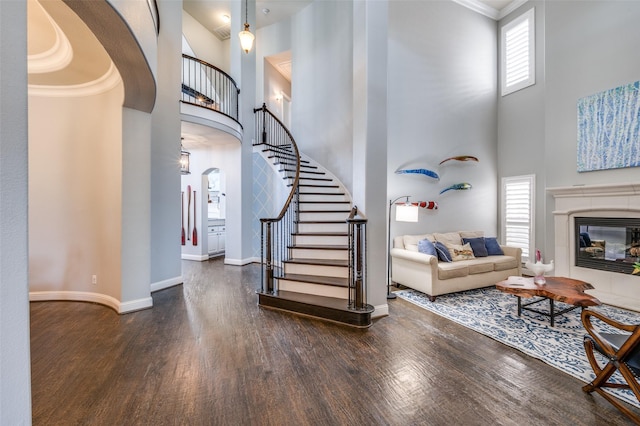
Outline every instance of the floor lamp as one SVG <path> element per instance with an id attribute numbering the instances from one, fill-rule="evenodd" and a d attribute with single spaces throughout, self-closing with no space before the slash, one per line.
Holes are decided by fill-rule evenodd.
<path id="1" fill-rule="evenodd" d="M 406 197 L 405 203 L 396 205 L 396 214 L 395 221 L 400 222 L 418 222 L 419 214 L 419 206 L 415 204 L 411 204 L 409 201 L 410 196 L 401 196 L 389 202 L 388 221 L 387 250 L 388 254 L 387 265 L 387 299 L 394 299 L 398 296 L 390 292 L 391 278 L 391 256 L 390 252 L 391 248 L 391 233 L 390 229 L 391 221 L 391 210 L 393 205 L 399 200 Z"/>

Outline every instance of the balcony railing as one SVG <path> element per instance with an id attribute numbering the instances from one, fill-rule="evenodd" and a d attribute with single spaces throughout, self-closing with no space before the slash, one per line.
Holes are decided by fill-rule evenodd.
<path id="1" fill-rule="evenodd" d="M 182 67 L 182 94 L 181 98 L 182 102 L 193 104 L 219 112 L 233 119 L 239 123 L 239 106 L 238 101 L 240 92 L 233 78 L 218 68 L 199 59 L 183 54 Z"/>

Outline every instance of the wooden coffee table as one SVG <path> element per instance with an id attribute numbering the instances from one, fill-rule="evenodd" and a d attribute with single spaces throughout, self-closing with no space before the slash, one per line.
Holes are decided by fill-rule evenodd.
<path id="1" fill-rule="evenodd" d="M 590 306 L 596 306 L 602 303 L 596 298 L 583 292 L 585 290 L 594 288 L 592 285 L 586 282 L 565 277 L 545 277 L 547 283 L 543 284 L 534 284 L 533 278 L 519 277 L 511 277 L 508 279 L 500 282 L 496 284 L 496 288 L 503 292 L 515 295 L 518 299 L 518 316 L 521 316 L 522 311 L 526 310 L 550 317 L 550 324 L 553 328 L 555 318 L 579 307 L 584 308 Z M 549 313 L 532 308 L 529 306 L 543 302 L 547 299 L 549 300 Z M 572 305 L 568 308 L 556 311 L 554 305 L 554 301 L 557 301 Z M 542 298 L 526 303 L 522 304 L 521 297 L 529 298 L 538 296 Z"/>

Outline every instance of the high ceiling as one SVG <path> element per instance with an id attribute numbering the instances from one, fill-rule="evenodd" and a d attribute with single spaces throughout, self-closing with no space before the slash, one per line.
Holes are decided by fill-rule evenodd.
<path id="1" fill-rule="evenodd" d="M 228 24 L 223 19 L 223 15 L 231 16 L 231 2 L 236 0 L 183 0 L 183 8 L 213 34 L 219 35 L 221 27 L 226 27 L 228 32 Z M 256 28 L 264 27 L 288 18 L 310 4 L 314 0 L 257 0 L 256 5 Z M 499 19 L 503 14 L 524 3 L 527 0 L 452 0 L 494 19 Z"/>

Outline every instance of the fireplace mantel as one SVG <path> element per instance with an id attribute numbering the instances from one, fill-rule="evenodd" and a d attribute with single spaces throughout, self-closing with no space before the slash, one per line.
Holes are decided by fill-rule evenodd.
<path id="1" fill-rule="evenodd" d="M 565 276 L 586 281 L 592 284 L 595 288 L 589 292 L 605 303 L 633 310 L 640 311 L 640 277 L 631 275 L 601 271 L 575 266 L 575 241 L 574 220 L 575 216 L 640 218 L 640 183 L 618 183 L 614 184 L 582 185 L 563 187 L 547 188 L 547 192 L 554 196 L 555 202 L 554 214 L 555 244 L 555 274 L 559 276 Z"/>

